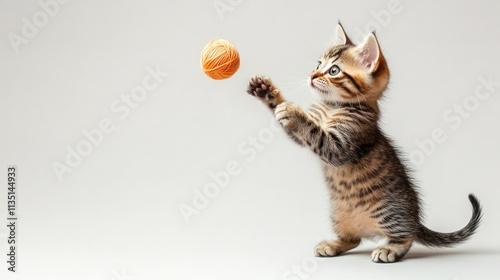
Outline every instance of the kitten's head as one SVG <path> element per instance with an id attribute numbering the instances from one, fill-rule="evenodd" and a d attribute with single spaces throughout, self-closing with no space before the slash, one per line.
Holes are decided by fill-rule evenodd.
<path id="1" fill-rule="evenodd" d="M 389 80 L 389 70 L 374 33 L 369 34 L 361 44 L 357 45 L 353 44 L 346 34 L 340 22 L 336 29 L 335 43 L 318 62 L 318 66 L 311 74 L 309 78 L 309 83 L 315 93 L 317 93 L 322 100 L 328 101 L 357 103 L 363 101 L 376 105 L 377 101 L 381 96 L 388 84 Z"/>

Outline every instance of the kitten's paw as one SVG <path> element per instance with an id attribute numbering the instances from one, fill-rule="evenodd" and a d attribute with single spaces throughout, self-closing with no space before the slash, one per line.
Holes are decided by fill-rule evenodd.
<path id="1" fill-rule="evenodd" d="M 315 256 L 318 257 L 331 257 L 339 255 L 335 242 L 329 241 L 321 241 L 315 248 Z"/>
<path id="2" fill-rule="evenodd" d="M 258 75 L 254 75 L 249 81 L 247 92 L 249 94 L 257 97 L 266 104 L 272 109 L 276 108 L 276 106 L 284 101 L 278 88 L 276 88 L 270 78 L 264 76 Z"/>
<path id="3" fill-rule="evenodd" d="M 318 257 L 331 257 L 340 255 L 347 251 L 351 250 L 359 245 L 361 240 L 360 239 L 356 239 L 348 241 L 340 239 L 341 240 L 328 240 L 320 242 L 315 248 L 315 255 Z"/>
<path id="4" fill-rule="evenodd" d="M 378 263 L 391 263 L 395 262 L 399 260 L 401 256 L 399 256 L 394 248 L 384 246 L 376 249 L 372 252 L 371 257 L 372 261 Z"/>
<path id="5" fill-rule="evenodd" d="M 292 103 L 287 102 L 283 102 L 277 106 L 275 110 L 275 117 L 278 122 L 287 130 L 293 132 L 297 131 L 301 125 L 305 123 L 305 118 L 304 113 L 301 108 L 297 105 Z"/>

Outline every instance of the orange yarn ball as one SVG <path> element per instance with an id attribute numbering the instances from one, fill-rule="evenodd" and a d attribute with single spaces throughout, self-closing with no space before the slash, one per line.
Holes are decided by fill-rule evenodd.
<path id="1" fill-rule="evenodd" d="M 233 44 L 226 40 L 220 39 L 211 41 L 203 48 L 201 55 L 201 67 L 205 74 L 213 79 L 218 80 L 226 79 L 232 76 L 238 69 L 240 65 L 240 61 L 239 54 L 237 50 Z"/>

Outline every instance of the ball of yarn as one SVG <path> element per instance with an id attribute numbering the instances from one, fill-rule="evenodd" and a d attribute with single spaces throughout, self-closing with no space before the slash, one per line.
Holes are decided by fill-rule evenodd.
<path id="1" fill-rule="evenodd" d="M 220 39 L 211 41 L 203 48 L 201 55 L 201 67 L 205 74 L 213 79 L 218 80 L 226 79 L 230 77 L 238 70 L 240 63 L 239 53 L 233 44 L 226 40 Z"/>

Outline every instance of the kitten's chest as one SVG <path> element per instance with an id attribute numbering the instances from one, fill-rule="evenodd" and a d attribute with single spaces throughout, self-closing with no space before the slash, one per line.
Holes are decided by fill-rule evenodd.
<path id="1" fill-rule="evenodd" d="M 335 124 L 336 123 L 342 123 L 342 117 L 347 115 L 348 111 L 344 108 L 336 108 L 322 104 L 318 103 L 312 105 L 309 110 L 309 114 L 314 118 L 319 125 L 325 128 Z"/>
<path id="2" fill-rule="evenodd" d="M 324 172 L 326 179 L 332 202 L 332 215 L 336 229 L 353 236 L 360 236 L 367 237 L 376 236 L 380 234 L 378 226 L 378 219 L 372 216 L 373 211 L 384 203 L 380 196 L 370 191 L 373 186 L 363 181 L 371 181 L 362 177 L 356 176 L 355 172 L 347 168 L 337 167 L 327 167 Z"/>
<path id="3" fill-rule="evenodd" d="M 345 211 L 357 211 L 365 209 L 369 212 L 373 206 L 377 206 L 384 195 L 386 185 L 383 180 L 381 174 L 377 169 L 361 168 L 358 166 L 343 166 L 337 167 L 326 164 L 324 164 L 323 170 L 328 189 L 333 203 L 336 207 Z"/>

